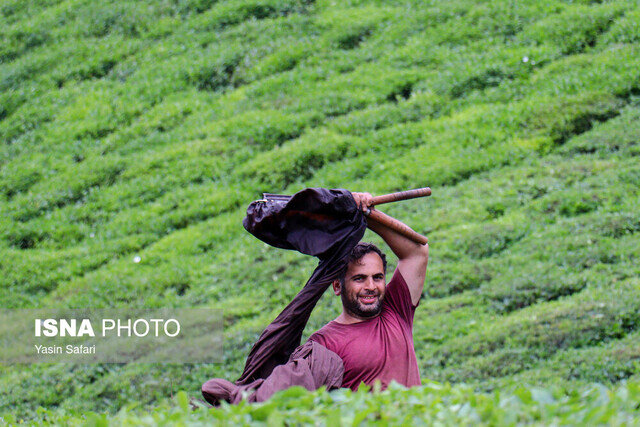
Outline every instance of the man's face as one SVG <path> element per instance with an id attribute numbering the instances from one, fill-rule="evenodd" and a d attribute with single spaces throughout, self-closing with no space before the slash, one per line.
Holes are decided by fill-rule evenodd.
<path id="1" fill-rule="evenodd" d="M 386 288 L 385 277 L 382 260 L 378 254 L 374 253 L 368 253 L 356 262 L 351 262 L 348 266 L 341 292 L 341 297 L 344 309 L 352 316 L 363 319 L 365 319 L 377 316 L 381 311 L 381 305 L 384 298 Z"/>

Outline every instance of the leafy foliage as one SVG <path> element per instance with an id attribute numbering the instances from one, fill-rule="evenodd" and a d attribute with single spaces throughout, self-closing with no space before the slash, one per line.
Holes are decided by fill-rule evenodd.
<path id="1" fill-rule="evenodd" d="M 60 423 L 199 423 L 215 417 L 235 423 L 324 420 L 328 423 L 400 423 L 415 419 L 458 423 L 632 424 L 637 393 L 639 323 L 640 137 L 640 16 L 636 1 L 421 2 L 269 0 L 29 1 L 7 0 L 0 7 L 0 300 L 2 307 L 208 306 L 225 309 L 225 361 L 218 365 L 0 366 L 0 410 L 5 420 L 38 418 Z M 241 224 L 245 206 L 263 192 L 291 193 L 307 186 L 339 187 L 376 194 L 430 185 L 433 197 L 383 208 L 431 238 L 428 280 L 415 320 L 414 341 L 422 378 L 473 386 L 427 384 L 421 389 L 373 394 L 286 392 L 268 404 L 188 413 L 183 404 L 158 403 L 180 388 L 196 396 L 201 383 L 215 375 L 234 379 L 259 332 L 297 292 L 315 265 L 312 259 L 270 248 L 247 235 Z M 326 295 L 312 314 L 305 337 L 337 314 L 340 302 Z M 579 389 L 590 381 L 606 385 Z M 330 412 L 338 403 L 344 413 Z"/>
<path id="2" fill-rule="evenodd" d="M 383 392 L 378 391 L 368 392 L 369 387 L 363 387 L 354 393 L 347 389 L 329 393 L 322 389 L 312 393 L 298 386 L 278 393 L 265 403 L 251 405 L 244 403 L 234 406 L 227 405 L 214 409 L 199 407 L 192 408 L 186 393 L 180 391 L 172 402 L 165 402 L 150 414 L 130 405 L 111 417 L 93 412 L 82 414 L 67 414 L 49 410 L 40 410 L 37 415 L 44 424 L 88 425 L 112 423 L 134 425 L 198 425 L 214 422 L 221 425 L 274 425 L 297 424 L 332 425 L 404 425 L 408 423 L 437 423 L 448 426 L 467 425 L 534 425 L 552 423 L 567 425 L 586 424 L 629 425 L 638 422 L 640 416 L 636 407 L 640 394 L 638 382 L 630 382 L 611 389 L 596 384 L 586 387 L 567 390 L 556 387 L 551 389 L 529 386 L 520 386 L 509 392 L 496 392 L 489 394 L 477 394 L 470 387 L 427 382 L 424 386 L 408 390 L 395 383 Z M 8 421 L 16 422 L 12 416 Z"/>

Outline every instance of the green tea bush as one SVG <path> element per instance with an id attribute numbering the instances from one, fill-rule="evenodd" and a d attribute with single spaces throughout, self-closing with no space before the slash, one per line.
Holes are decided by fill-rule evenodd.
<path id="1" fill-rule="evenodd" d="M 628 6 L 623 4 L 606 4 L 587 6 L 581 5 L 569 6 L 558 14 L 549 16 L 535 23 L 524 29 L 522 37 L 524 41 L 542 44 L 548 42 L 558 46 L 563 54 L 570 55 L 582 52 L 586 49 L 595 46 L 599 36 L 607 31 L 614 21 L 623 14 Z"/>
<path id="2" fill-rule="evenodd" d="M 15 28 L 8 31 L 5 30 L 2 35 L 2 51 L 0 51 L 0 58 L 3 62 L 13 60 L 20 56 L 23 52 L 41 45 L 48 41 L 50 34 L 42 29 L 29 28 L 19 29 Z"/>
<path id="3" fill-rule="evenodd" d="M 519 312 L 482 334 L 482 338 L 469 336 L 452 340 L 451 344 L 443 346 L 436 354 L 450 366 L 465 355 L 477 356 L 483 353 L 491 353 L 503 348 L 515 348 L 525 346 L 531 349 L 527 356 L 533 355 L 539 358 L 548 357 L 560 349 L 571 347 L 578 348 L 613 339 L 621 338 L 636 327 L 639 319 L 637 311 L 631 307 L 637 303 L 634 296 L 638 283 L 634 280 L 628 280 L 618 285 L 616 291 L 593 288 L 574 295 L 565 301 L 560 300 L 547 304 L 544 308 L 537 307 Z M 611 300 L 614 293 L 616 298 Z"/>
<path id="4" fill-rule="evenodd" d="M 634 155 L 638 155 L 638 147 L 637 138 L 640 132 L 637 122 L 638 116 L 638 108 L 630 108 L 624 110 L 619 117 L 611 120 L 611 124 L 620 124 L 617 126 L 595 127 L 593 131 L 588 134 L 575 138 L 568 144 L 560 149 L 562 154 L 598 153 L 602 156 L 609 156 L 614 153 Z"/>
<path id="5" fill-rule="evenodd" d="M 187 81 L 192 84 L 200 90 L 218 91 L 222 91 L 235 85 L 233 78 L 234 73 L 242 58 L 242 52 L 232 49 L 229 52 L 218 57 L 211 63 L 205 63 L 191 74 L 187 76 Z"/>
<path id="6" fill-rule="evenodd" d="M 310 177 L 312 173 L 326 163 L 339 159 L 346 153 L 353 137 L 346 137 L 326 131 L 319 131 L 288 143 L 276 150 L 257 156 L 238 171 L 240 176 L 256 178 L 265 188 L 282 189 L 299 179 L 304 179 Z"/>
<path id="7" fill-rule="evenodd" d="M 526 307 L 544 301 L 552 301 L 567 295 L 571 295 L 584 289 L 587 285 L 587 279 L 564 269 L 560 269 L 552 264 L 546 264 L 538 263 L 532 266 L 524 263 L 513 263 L 516 265 L 508 269 L 508 273 L 502 275 L 479 289 L 479 294 L 488 299 L 490 304 L 497 312 L 506 313 Z"/>
<path id="8" fill-rule="evenodd" d="M 429 285 L 425 291 L 429 297 L 440 298 L 463 292 L 462 291 L 479 288 L 482 284 L 491 280 L 493 272 L 490 266 L 485 263 L 474 262 L 453 262 L 440 264 L 432 263 L 429 267 Z"/>
<path id="9" fill-rule="evenodd" d="M 259 425 L 263 424 L 278 425 L 290 422 L 305 424 L 310 423 L 322 425 L 376 423 L 388 425 L 403 425 L 409 422 L 432 423 L 436 420 L 443 425 L 537 424 L 542 423 L 629 425 L 637 421 L 638 415 L 635 406 L 638 393 L 638 382 L 630 382 L 610 389 L 598 384 L 567 389 L 559 387 L 549 389 L 522 385 L 513 388 L 511 392 L 474 393 L 470 387 L 428 382 L 424 385 L 408 390 L 395 383 L 382 393 L 376 389 L 370 394 L 367 387 L 357 392 L 342 390 L 330 393 L 325 390 L 309 392 L 300 387 L 277 393 L 270 401 L 260 404 L 223 405 L 219 408 L 211 409 L 196 405 L 192 411 L 188 395 L 181 391 L 175 397 L 174 401 L 166 401 L 150 415 L 131 404 L 112 417 L 91 412 L 83 416 L 77 413 L 42 409 L 38 412 L 39 421 L 46 423 L 63 423 L 68 425 L 120 423 L 143 425 L 195 424 L 215 422 L 222 425 Z M 9 416 L 7 422 L 18 422 L 15 417 Z"/>
<path id="10" fill-rule="evenodd" d="M 288 44 L 262 59 L 245 72 L 242 80 L 248 82 L 254 81 L 279 73 L 291 70 L 312 53 L 314 49 L 314 43 L 311 41 L 304 40 L 301 42 L 294 41 L 292 45 Z"/>
<path id="11" fill-rule="evenodd" d="M 393 10 L 379 7 L 364 7 L 342 9 L 326 8 L 319 16 L 318 21 L 320 25 L 327 28 L 325 36 L 330 42 L 333 45 L 339 49 L 349 50 L 358 48 L 365 40 L 371 36 L 377 26 L 382 25 L 384 21 L 388 19 Z"/>
<path id="12" fill-rule="evenodd" d="M 640 40 L 640 12 L 637 10 L 629 10 L 625 15 L 617 20 L 610 28 L 608 32 L 599 39 L 598 43 L 603 46 L 609 45 L 615 43 L 633 43 Z"/>
<path id="13" fill-rule="evenodd" d="M 494 256 L 500 253 L 519 240 L 527 233 L 527 229 L 522 224 L 524 223 L 523 218 L 505 218 L 492 223 L 484 224 L 480 227 L 469 230 L 468 227 L 464 227 L 464 234 L 458 234 L 452 229 L 446 239 L 452 239 L 452 246 L 455 251 L 473 258 L 484 258 Z"/>
<path id="14" fill-rule="evenodd" d="M 293 114 L 283 114 L 274 109 L 269 111 L 252 111 L 234 117 L 219 124 L 214 131 L 228 144 L 238 147 L 255 146 L 257 151 L 269 150 L 289 140 L 299 137 L 307 127 L 312 127 L 317 124 L 319 117 L 313 113 Z"/>
<path id="15" fill-rule="evenodd" d="M 56 183 L 49 181 L 40 181 L 35 187 L 31 187 L 32 193 L 21 194 L 13 198 L 14 207 L 10 212 L 15 220 L 23 222 L 50 210 L 72 203 L 77 203 L 85 198 L 98 187 L 102 185 L 107 186 L 113 183 L 118 175 L 124 170 L 124 162 L 118 158 L 112 158 L 107 161 L 83 163 L 81 170 L 77 169 L 65 176 L 61 174 L 57 178 L 61 180 Z M 30 196 L 37 193 L 36 197 Z M 38 194 L 39 190 L 43 192 Z"/>
<path id="16" fill-rule="evenodd" d="M 426 94 L 409 94 L 406 100 L 400 100 L 395 104 L 385 104 L 377 105 L 339 117 L 331 121 L 327 126 L 340 132 L 361 136 L 373 133 L 371 136 L 380 141 L 384 138 L 373 132 L 396 125 L 424 120 L 430 118 L 434 118 L 441 114 L 444 101 L 435 95 L 424 93 Z M 397 95 L 391 92 L 395 101 Z"/>
<path id="17" fill-rule="evenodd" d="M 304 13 L 312 3 L 305 0 L 253 0 L 248 2 L 244 1 L 231 1 L 218 3 L 194 19 L 195 24 L 197 29 L 201 31 L 212 31 L 224 29 L 226 27 L 252 19 L 259 20 L 281 16 L 285 16 L 292 13 Z"/>

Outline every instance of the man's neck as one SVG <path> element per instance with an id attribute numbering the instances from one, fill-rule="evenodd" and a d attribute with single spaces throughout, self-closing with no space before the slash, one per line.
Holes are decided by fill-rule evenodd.
<path id="1" fill-rule="evenodd" d="M 379 314 L 375 316 L 366 318 L 359 317 L 355 315 L 350 314 L 344 311 L 334 320 L 335 322 L 342 324 L 353 324 L 358 323 L 372 319 L 378 316 Z"/>

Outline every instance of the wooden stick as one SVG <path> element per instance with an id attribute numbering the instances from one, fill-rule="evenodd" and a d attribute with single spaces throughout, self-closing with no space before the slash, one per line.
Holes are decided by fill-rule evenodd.
<path id="1" fill-rule="evenodd" d="M 423 245 L 428 243 L 427 237 L 423 236 L 416 232 L 406 225 L 396 219 L 377 210 L 373 209 L 368 211 L 365 215 L 370 218 L 405 236 L 416 243 Z"/>
<path id="2" fill-rule="evenodd" d="M 426 197 L 431 195 L 431 189 L 428 187 L 416 189 L 393 193 L 373 197 L 373 201 L 372 206 L 388 203 L 405 200 L 422 197 Z M 282 201 L 286 202 L 291 199 L 292 196 L 269 193 L 263 193 L 263 200 L 268 201 Z"/>
<path id="3" fill-rule="evenodd" d="M 373 198 L 373 205 L 376 205 L 393 202 L 410 199 L 429 196 L 431 195 L 431 190 L 428 186 L 424 188 L 422 188 L 399 192 L 383 195 L 377 196 Z"/>

